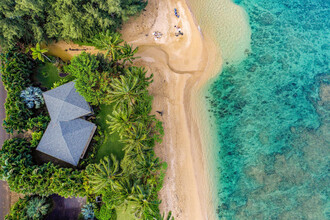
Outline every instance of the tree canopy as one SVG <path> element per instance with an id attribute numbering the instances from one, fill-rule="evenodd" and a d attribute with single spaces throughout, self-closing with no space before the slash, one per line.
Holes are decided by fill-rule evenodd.
<path id="1" fill-rule="evenodd" d="M 83 41 L 107 30 L 115 30 L 121 26 L 129 17 L 138 13 L 146 6 L 147 2 L 143 0 L 56 0 L 0 0 L 0 42 L 1 46 L 12 47 L 16 42 L 29 43 L 36 43 L 45 40 L 57 39 L 74 40 L 79 40 Z"/>

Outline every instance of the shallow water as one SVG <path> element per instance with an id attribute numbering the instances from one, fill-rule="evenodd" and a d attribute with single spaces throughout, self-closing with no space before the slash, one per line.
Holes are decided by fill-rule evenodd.
<path id="1" fill-rule="evenodd" d="M 220 175 L 218 182 L 218 195 L 220 203 L 217 210 L 220 219 L 330 219 L 330 206 L 329 199 L 330 179 L 328 171 L 330 163 L 329 157 L 330 145 L 330 79 L 329 70 L 330 40 L 330 0 L 241 0 L 234 2 L 243 7 L 248 14 L 252 31 L 251 42 L 251 50 L 247 53 L 248 57 L 238 64 L 229 64 L 224 66 L 221 74 L 211 86 L 209 90 L 210 95 L 208 99 L 211 107 L 209 111 L 215 116 L 219 141 L 217 145 L 219 158 L 217 171 Z M 223 0 L 209 1 L 221 4 Z M 200 13 L 198 20 L 203 20 Z M 226 41 L 219 44 L 224 45 Z"/>

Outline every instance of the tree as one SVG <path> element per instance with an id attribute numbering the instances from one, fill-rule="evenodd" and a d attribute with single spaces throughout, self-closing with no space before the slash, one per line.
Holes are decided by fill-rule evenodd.
<path id="1" fill-rule="evenodd" d="M 101 61 L 97 56 L 93 55 L 83 52 L 79 56 L 75 56 L 71 61 L 70 65 L 66 67 L 66 71 L 73 75 L 76 79 L 75 83 L 75 87 L 80 95 L 81 95 L 89 102 L 93 105 L 106 104 L 108 99 L 109 87 L 110 81 L 111 83 L 111 78 L 109 73 L 105 72 L 101 69 Z"/>
<path id="2" fill-rule="evenodd" d="M 110 30 L 107 30 L 106 33 L 100 33 L 99 35 L 95 36 L 93 40 L 92 41 L 94 46 L 98 49 L 102 50 L 106 50 L 106 54 L 105 55 L 106 57 L 110 55 L 110 56 L 113 61 L 117 61 L 120 57 L 120 51 L 122 48 L 122 46 L 120 45 L 123 41 L 121 38 L 121 34 L 117 32 L 110 32 Z"/>
<path id="3" fill-rule="evenodd" d="M 125 132 L 131 129 L 134 122 L 133 116 L 134 116 L 133 112 L 131 108 L 127 108 L 126 106 L 122 106 L 120 109 L 116 109 L 111 113 L 113 114 L 108 116 L 107 124 L 109 124 L 109 128 L 110 128 L 112 133 L 117 132 L 120 136 L 122 138 Z"/>
<path id="4" fill-rule="evenodd" d="M 134 55 L 138 52 L 138 48 L 137 47 L 134 49 L 133 50 L 132 45 L 127 44 L 127 42 L 125 42 L 124 46 L 121 47 L 121 51 L 120 58 L 122 60 L 122 64 L 123 66 L 125 65 L 127 61 L 131 64 L 133 63 L 133 60 L 138 58 L 139 57 L 134 57 Z"/>
<path id="5" fill-rule="evenodd" d="M 50 204 L 47 204 L 45 198 L 35 197 L 28 202 L 27 210 L 26 212 L 28 217 L 32 219 L 41 219 L 41 217 L 47 214 L 49 210 L 50 206 Z"/>
<path id="6" fill-rule="evenodd" d="M 150 128 L 146 128 L 143 124 L 132 125 L 132 129 L 125 133 L 122 142 L 126 144 L 124 148 L 126 154 L 131 155 L 137 157 L 136 160 L 145 160 L 145 155 L 143 154 L 147 151 L 150 151 L 151 149 L 147 144 L 148 140 L 150 140 L 149 134 L 151 130 Z"/>
<path id="7" fill-rule="evenodd" d="M 121 175 L 119 163 L 115 156 L 111 154 L 110 159 L 109 157 L 105 157 L 101 160 L 100 160 L 99 164 L 93 164 L 89 165 L 86 169 L 88 178 L 89 179 L 89 183 L 92 187 L 93 191 L 96 193 L 98 193 L 105 188 L 109 187 L 111 190 L 115 190 L 119 188 L 118 180 L 120 179 Z"/>
<path id="8" fill-rule="evenodd" d="M 41 44 L 37 43 L 35 48 L 30 48 L 32 52 L 32 58 L 36 60 L 37 59 L 38 59 L 43 62 L 44 62 L 44 58 L 45 58 L 50 62 L 52 62 L 44 53 L 48 52 L 48 49 L 42 49 L 41 50 L 40 45 Z"/>
<path id="9" fill-rule="evenodd" d="M 117 77 L 113 81 L 110 85 L 112 89 L 109 93 L 111 97 L 110 102 L 116 103 L 115 104 L 115 108 L 119 106 L 123 106 L 127 105 L 131 107 L 146 91 L 145 84 L 135 75 L 131 72 L 127 71 L 125 75 L 121 75 L 119 80 Z"/>
<path id="10" fill-rule="evenodd" d="M 147 1 L 141 0 L 117 0 L 113 1 L 103 0 L 77 0 L 73 1 L 63 0 L 0 0 L 0 45 L 7 47 L 12 47 L 18 42 L 26 44 L 34 44 L 38 42 L 47 42 L 50 40 L 77 40 L 87 42 L 99 33 L 109 30 L 114 31 L 122 25 L 129 17 L 138 13 L 147 5 Z"/>
<path id="11" fill-rule="evenodd" d="M 131 202 L 132 202 L 133 210 L 134 215 L 138 218 L 142 218 L 149 219 L 153 216 L 158 216 L 159 211 L 157 206 L 161 203 L 158 200 L 153 198 L 153 194 L 151 189 L 146 186 L 141 186 L 137 185 L 133 194 L 129 197 Z"/>

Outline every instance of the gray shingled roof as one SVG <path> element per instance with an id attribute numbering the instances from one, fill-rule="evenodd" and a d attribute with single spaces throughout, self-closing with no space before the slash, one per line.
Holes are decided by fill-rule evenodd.
<path id="1" fill-rule="evenodd" d="M 52 120 L 65 121 L 70 120 L 81 117 L 90 113 L 91 113 L 91 108 L 85 100 L 76 90 L 74 86 L 74 82 L 70 82 L 51 90 L 44 93 L 43 94 L 50 116 Z"/>
<path id="2" fill-rule="evenodd" d="M 76 166 L 89 143 L 93 134 L 94 134 L 96 128 L 95 124 L 79 118 L 89 114 L 92 112 L 90 107 L 83 97 L 75 90 L 73 81 L 68 83 L 49 91 L 43 93 L 44 99 L 51 118 L 51 121 L 38 145 L 37 150 Z"/>

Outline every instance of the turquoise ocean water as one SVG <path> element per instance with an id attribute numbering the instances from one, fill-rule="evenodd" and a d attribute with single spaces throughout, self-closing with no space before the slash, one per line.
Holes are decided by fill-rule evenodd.
<path id="1" fill-rule="evenodd" d="M 251 49 L 247 58 L 238 64 L 226 63 L 220 74 L 210 87 L 208 101 L 211 107 L 209 111 L 215 116 L 219 141 L 217 172 L 221 175 L 218 181 L 218 196 L 220 203 L 217 208 L 219 219 L 330 219 L 330 178 L 329 174 L 330 162 L 330 70 L 329 66 L 330 44 L 330 0 L 242 0 L 234 2 L 243 7 L 249 16 L 252 33 Z"/>

